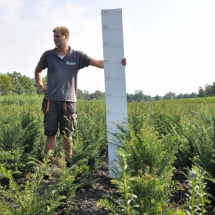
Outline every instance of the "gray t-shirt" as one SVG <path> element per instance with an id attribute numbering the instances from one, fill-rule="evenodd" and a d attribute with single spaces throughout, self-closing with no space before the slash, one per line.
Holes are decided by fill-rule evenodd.
<path id="1" fill-rule="evenodd" d="M 63 60 L 56 54 L 56 49 L 49 50 L 44 52 L 40 59 L 38 63 L 38 67 L 42 69 L 47 69 L 47 81 L 48 91 L 45 96 L 45 98 L 55 100 L 76 102 L 77 80 L 78 71 L 83 68 L 89 66 L 90 60 L 91 58 L 81 51 L 73 50 L 70 47 L 70 53 L 64 56 Z"/>

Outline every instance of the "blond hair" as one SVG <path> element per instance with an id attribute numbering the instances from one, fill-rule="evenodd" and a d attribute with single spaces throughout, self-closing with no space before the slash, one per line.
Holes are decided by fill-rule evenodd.
<path id="1" fill-rule="evenodd" d="M 70 33 L 68 29 L 69 28 L 67 28 L 63 26 L 57 26 L 59 27 L 55 27 L 53 30 L 53 32 L 59 32 L 63 35 L 68 35 L 69 37 L 69 33 Z"/>

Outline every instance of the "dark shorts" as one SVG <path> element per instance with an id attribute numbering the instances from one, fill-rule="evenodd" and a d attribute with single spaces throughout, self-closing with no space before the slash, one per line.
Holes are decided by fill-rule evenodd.
<path id="1" fill-rule="evenodd" d="M 47 136 L 52 136 L 57 134 L 58 128 L 60 128 L 60 133 L 67 136 L 70 136 L 71 131 L 75 130 L 77 125 L 76 118 L 77 117 L 76 112 L 76 103 L 72 102 L 64 101 L 60 101 L 54 100 L 44 99 L 42 103 L 42 110 L 44 114 L 44 134 Z"/>

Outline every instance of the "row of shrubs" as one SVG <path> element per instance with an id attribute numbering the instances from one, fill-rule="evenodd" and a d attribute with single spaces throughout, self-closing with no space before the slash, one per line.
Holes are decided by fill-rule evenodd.
<path id="1" fill-rule="evenodd" d="M 120 140 L 119 153 L 117 161 L 118 167 L 114 169 L 115 177 L 113 181 L 117 188 L 115 195 L 107 196 L 101 202 L 114 214 L 172 214 L 214 214 L 214 190 L 215 174 L 214 170 L 215 156 L 215 121 L 214 117 L 215 111 L 213 104 L 208 104 L 197 102 L 192 103 L 178 102 L 154 102 L 150 103 L 129 103 L 129 124 L 127 129 L 120 128 L 121 132 L 118 136 Z"/>
<path id="2" fill-rule="evenodd" d="M 107 208 L 107 214 L 147 214 L 151 215 L 158 214 L 206 214 L 214 210 L 214 186 L 215 172 L 213 167 L 215 159 L 215 124 L 213 103 L 197 102 L 181 102 L 177 100 L 173 102 L 164 101 L 141 103 L 128 103 L 128 127 L 119 127 L 118 137 L 120 144 L 115 168 L 111 170 L 115 177 L 111 180 L 116 192 L 111 195 L 104 196 L 99 203 Z M 43 153 L 45 139 L 43 133 L 43 117 L 41 111 L 41 98 L 36 97 L 33 102 L 19 102 L 19 105 L 11 103 L 0 105 L 0 123 L 1 127 L 0 136 L 0 179 L 1 183 L 0 192 L 0 214 L 51 214 L 60 209 L 69 214 L 68 207 L 73 201 L 77 190 L 84 186 L 91 187 L 96 181 L 96 172 L 105 165 L 107 153 L 107 145 L 105 115 L 105 102 L 78 102 L 78 129 L 73 135 L 73 142 L 74 154 L 71 167 L 67 169 L 59 135 L 57 139 L 58 144 L 54 156 L 58 164 L 58 168 L 50 168 L 50 158 Z M 43 176 L 48 174 L 49 178 L 48 183 Z M 183 183 L 177 178 L 178 174 L 183 179 Z M 175 197 L 183 193 L 179 198 Z"/>

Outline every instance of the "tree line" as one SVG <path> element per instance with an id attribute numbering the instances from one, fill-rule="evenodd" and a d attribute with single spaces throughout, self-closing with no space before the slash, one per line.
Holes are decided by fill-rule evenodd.
<path id="1" fill-rule="evenodd" d="M 36 94 L 38 93 L 35 82 L 34 78 L 30 78 L 18 72 L 14 72 L 10 73 L 5 73 L 7 74 L 0 73 L 0 95 L 27 94 Z M 215 96 L 215 83 L 214 81 L 211 85 L 209 84 L 205 85 L 205 87 L 199 87 L 198 93 L 185 94 L 181 94 L 177 95 L 173 92 L 169 92 L 167 93 L 163 96 L 157 95 L 153 97 L 149 95 L 145 95 L 142 90 L 135 90 L 135 94 L 127 94 L 127 97 L 128 101 L 144 101 L 165 100 L 180 99 L 189 98 L 204 97 Z M 81 100 L 104 100 L 105 98 L 105 93 L 98 90 L 97 89 L 94 93 L 90 93 L 86 90 L 82 90 L 78 89 L 77 92 L 77 98 Z M 47 81 L 47 77 L 42 78 L 45 84 Z"/>

